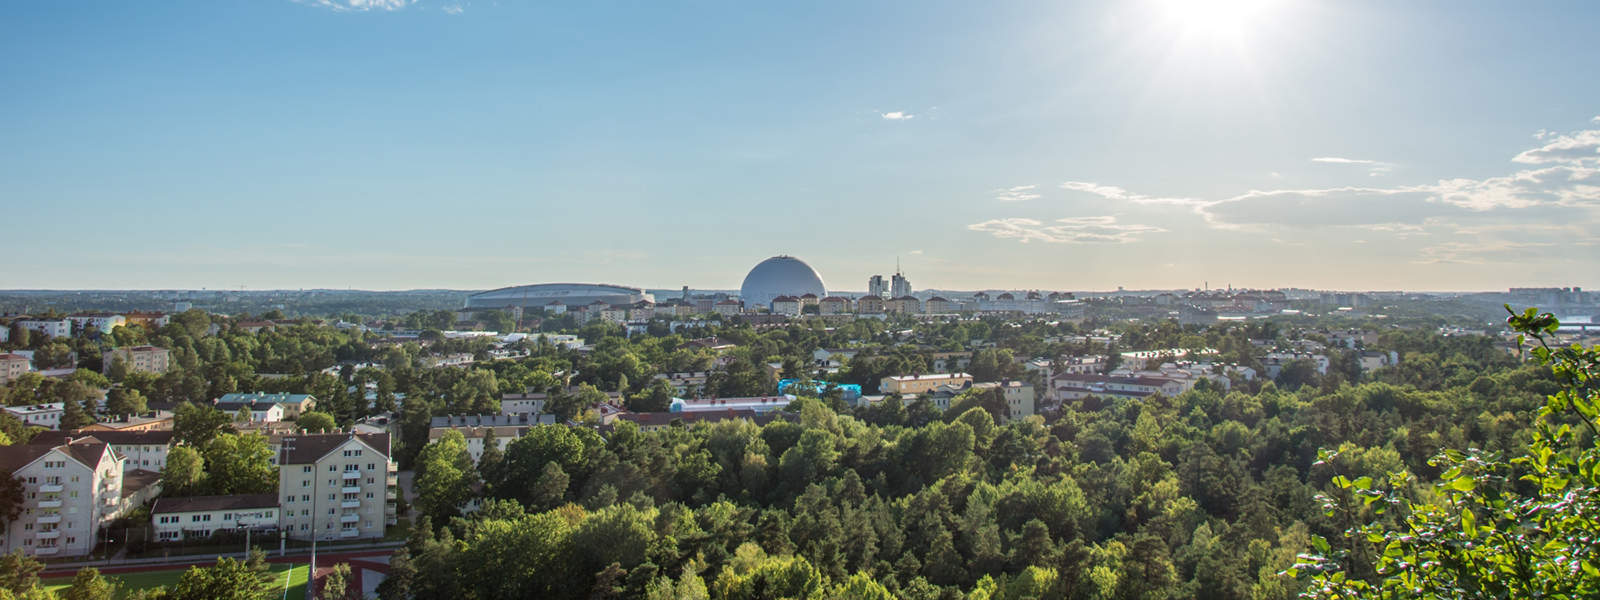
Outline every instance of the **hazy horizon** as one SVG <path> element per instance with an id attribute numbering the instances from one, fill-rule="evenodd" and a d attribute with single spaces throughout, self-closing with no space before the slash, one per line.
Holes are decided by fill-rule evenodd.
<path id="1" fill-rule="evenodd" d="M 546 6 L 483 2 L 282 0 L 246 3 L 34 4 L 14 6 L 0 48 L 19 58 L 0 67 L 0 195 L 8 200 L 3 286 L 22 289 L 485 289 L 546 281 L 605 281 L 650 288 L 734 288 L 759 260 L 781 252 L 807 260 L 828 284 L 853 289 L 900 263 L 916 288 L 1100 290 L 1217 287 L 1451 291 L 1600 285 L 1600 78 L 1600 54 L 1592 50 L 1600 7 L 1591 3 L 1402 5 L 1375 1 L 1244 0 L 1193 6 L 1179 1 L 981 5 L 960 2 Z"/>

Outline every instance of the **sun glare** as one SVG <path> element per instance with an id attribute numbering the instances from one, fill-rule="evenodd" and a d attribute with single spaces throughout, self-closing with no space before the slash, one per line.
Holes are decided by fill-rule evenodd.
<path id="1" fill-rule="evenodd" d="M 1173 28 L 1180 32 L 1185 37 L 1215 42 L 1238 42 L 1252 36 L 1268 15 L 1281 2 L 1273 0 L 1161 0 L 1159 7 L 1161 13 Z"/>

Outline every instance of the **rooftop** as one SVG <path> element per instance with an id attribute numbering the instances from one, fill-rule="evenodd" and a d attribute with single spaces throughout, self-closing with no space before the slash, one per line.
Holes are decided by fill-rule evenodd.
<path id="1" fill-rule="evenodd" d="M 212 511 L 219 510 L 240 510 L 274 508 L 278 506 L 277 493 L 257 494 L 202 496 L 179 498 L 162 498 L 157 500 L 151 508 L 151 514 L 157 514 Z"/>

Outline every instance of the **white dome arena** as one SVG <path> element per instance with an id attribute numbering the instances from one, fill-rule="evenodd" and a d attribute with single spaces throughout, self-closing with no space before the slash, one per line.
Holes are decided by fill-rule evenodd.
<path id="1" fill-rule="evenodd" d="M 765 260 L 754 267 L 745 278 L 740 290 L 740 296 L 747 306 L 767 306 L 778 296 L 801 296 L 805 294 L 813 294 L 819 298 L 826 296 L 825 286 L 820 276 L 811 266 L 797 258 L 785 255 L 780 255 Z"/>

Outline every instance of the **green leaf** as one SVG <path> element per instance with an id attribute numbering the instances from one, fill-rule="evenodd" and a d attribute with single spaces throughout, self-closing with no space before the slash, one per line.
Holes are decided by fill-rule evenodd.
<path id="1" fill-rule="evenodd" d="M 1476 538 L 1475 516 L 1472 510 L 1468 509 L 1462 513 L 1461 520 L 1463 533 L 1472 538 Z"/>
<path id="2" fill-rule="evenodd" d="M 1465 492 L 1475 489 L 1476 483 L 1474 480 L 1468 477 L 1459 477 L 1449 482 L 1449 487 L 1455 490 Z"/>
<path id="3" fill-rule="evenodd" d="M 1319 553 L 1324 554 L 1328 553 L 1330 550 L 1330 546 L 1326 539 L 1319 535 L 1311 535 L 1311 543 L 1314 549 L 1316 549 Z"/>

